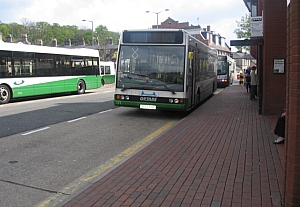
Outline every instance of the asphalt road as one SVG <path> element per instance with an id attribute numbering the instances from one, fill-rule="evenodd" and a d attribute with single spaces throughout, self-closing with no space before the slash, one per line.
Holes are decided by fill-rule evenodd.
<path id="1" fill-rule="evenodd" d="M 185 113 L 141 110 L 132 108 L 114 107 L 113 102 L 113 85 L 107 85 L 100 89 L 94 90 L 82 95 L 66 95 L 19 101 L 0 106 L 0 121 L 1 125 L 0 142 L 0 206 L 26 207 L 39 206 L 53 206 L 80 190 L 90 183 L 102 176 L 125 159 L 130 158 L 130 153 L 124 153 L 129 151 L 133 153 L 159 134 L 164 132 L 170 126 L 184 117 Z"/>

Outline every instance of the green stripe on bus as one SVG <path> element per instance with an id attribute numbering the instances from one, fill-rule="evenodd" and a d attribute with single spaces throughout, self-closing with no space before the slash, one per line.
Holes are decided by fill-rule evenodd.
<path id="1" fill-rule="evenodd" d="M 22 97 L 40 95 L 57 93 L 72 92 L 76 92 L 77 90 L 77 84 L 80 79 L 84 80 L 86 84 L 86 90 L 102 87 L 101 86 L 100 76 L 97 77 L 93 76 L 86 76 L 84 77 L 79 77 L 68 79 L 43 83 L 24 86 L 17 87 L 12 89 L 13 91 L 13 98 L 18 98 Z M 29 80 L 28 78 L 27 81 Z"/>
<path id="2" fill-rule="evenodd" d="M 186 110 L 186 105 L 184 104 L 177 104 L 159 103 L 140 102 L 126 101 L 114 100 L 114 104 L 117 106 L 132 107 L 134 107 L 139 108 L 141 104 L 150 105 L 155 105 L 157 109 L 175 110 Z"/>

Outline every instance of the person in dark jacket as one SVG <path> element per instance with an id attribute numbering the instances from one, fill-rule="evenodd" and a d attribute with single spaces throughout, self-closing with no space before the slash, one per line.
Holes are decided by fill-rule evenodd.
<path id="1" fill-rule="evenodd" d="M 250 73 L 251 69 L 249 66 L 246 71 L 245 79 L 246 81 L 245 80 L 246 85 L 245 86 L 248 94 L 249 91 L 251 94 L 251 78 Z"/>
<path id="2" fill-rule="evenodd" d="M 277 121 L 274 131 L 274 133 L 276 136 L 276 140 L 274 140 L 273 144 L 283 144 L 285 139 L 285 124 L 286 112 L 284 108 L 284 111 L 280 116 Z"/>

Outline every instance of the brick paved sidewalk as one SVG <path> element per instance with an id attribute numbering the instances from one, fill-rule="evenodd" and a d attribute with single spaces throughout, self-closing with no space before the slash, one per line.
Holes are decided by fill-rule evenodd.
<path id="1" fill-rule="evenodd" d="M 276 145 L 272 144 L 274 137 L 272 133 L 274 124 L 274 117 L 258 115 L 258 101 L 250 101 L 244 86 L 234 85 L 227 88 L 212 98 L 155 140 L 128 160 L 66 203 L 64 207 L 84 206 L 88 207 L 121 206 L 207 206 L 215 207 L 225 206 L 281 206 L 283 190 L 284 169 L 281 161 L 283 145 Z"/>

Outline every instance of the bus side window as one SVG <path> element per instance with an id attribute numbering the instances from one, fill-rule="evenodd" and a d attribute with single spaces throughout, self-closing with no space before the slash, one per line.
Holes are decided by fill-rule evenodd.
<path id="1" fill-rule="evenodd" d="M 105 74 L 111 74 L 110 66 L 105 66 Z"/>
<path id="2" fill-rule="evenodd" d="M 1 61 L 0 70 L 0 76 L 1 78 L 6 76 L 6 73 L 8 73 L 8 70 L 6 69 L 5 60 L 3 60 Z"/>
<path id="3" fill-rule="evenodd" d="M 102 75 L 104 75 L 104 66 L 100 66 L 101 74 Z"/>

